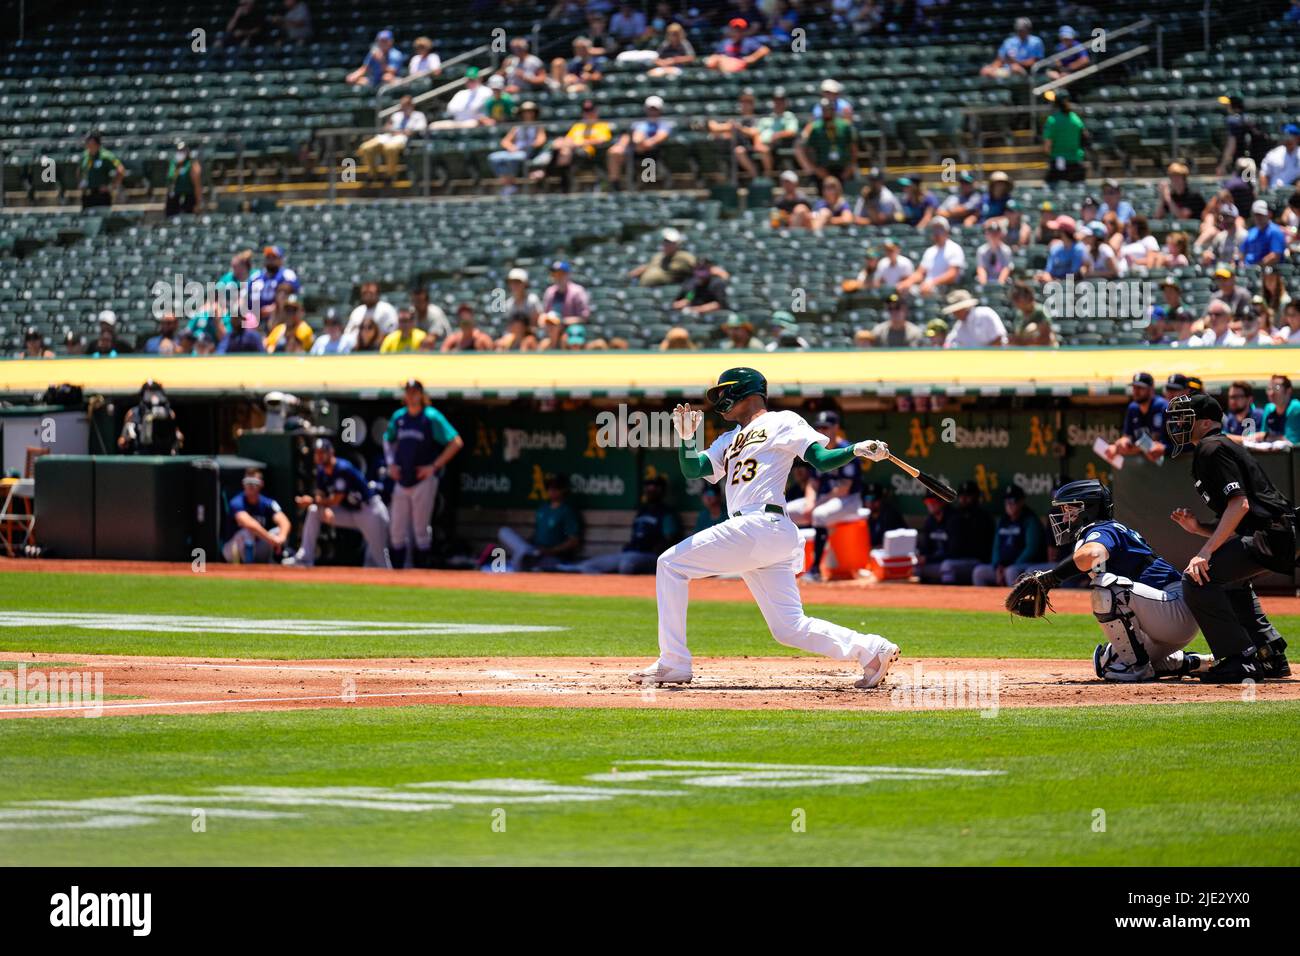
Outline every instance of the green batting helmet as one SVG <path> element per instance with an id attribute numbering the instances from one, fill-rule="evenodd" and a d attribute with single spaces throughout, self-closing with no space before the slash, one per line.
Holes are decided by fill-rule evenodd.
<path id="1" fill-rule="evenodd" d="M 767 382 L 764 376 L 755 369 L 744 367 L 727 369 L 719 377 L 717 383 L 706 390 L 706 398 L 718 413 L 724 413 L 730 410 L 736 402 L 749 395 L 758 394 L 767 397 Z"/>

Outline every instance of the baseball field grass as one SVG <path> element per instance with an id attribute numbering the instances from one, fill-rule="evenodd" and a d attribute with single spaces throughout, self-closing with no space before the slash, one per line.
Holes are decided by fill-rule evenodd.
<path id="1" fill-rule="evenodd" d="M 1283 865 L 1300 861 L 1300 702 L 1242 699 L 1190 704 L 900 711 L 725 710 L 721 709 L 412 706 L 165 715 L 154 713 L 0 721 L 0 859 L 9 865 L 838 864 L 863 865 Z M 0 573 L 0 669 L 7 673 L 31 653 L 64 655 L 74 663 L 96 654 L 275 659 L 575 655 L 654 657 L 656 613 L 650 599 L 536 595 L 189 577 Z M 819 609 L 830 619 L 896 637 L 910 654 L 955 657 L 1085 658 L 1099 638 L 1089 615 L 1059 615 L 1050 622 L 1023 622 L 998 613 L 835 606 Z M 691 609 L 692 644 L 701 656 L 792 655 L 769 637 L 757 610 L 747 603 L 698 602 Z M 398 632 L 403 624 L 448 624 L 446 633 Z M 1295 632 L 1296 617 L 1277 617 L 1283 633 Z M 493 633 L 490 626 L 549 628 Z"/>

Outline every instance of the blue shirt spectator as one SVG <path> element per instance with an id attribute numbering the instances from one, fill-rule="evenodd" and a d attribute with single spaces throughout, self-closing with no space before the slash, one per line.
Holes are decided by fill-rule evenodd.
<path id="1" fill-rule="evenodd" d="M 1120 185 L 1117 180 L 1107 179 L 1103 185 L 1103 200 L 1098 208 L 1097 215 L 1098 220 L 1103 219 L 1107 213 L 1114 212 L 1117 218 L 1121 224 L 1126 224 L 1135 213 L 1135 209 L 1129 201 L 1122 198 Z"/>
<path id="2" fill-rule="evenodd" d="M 998 58 L 1005 63 L 1018 63 L 1022 65 L 1029 65 L 1033 62 L 1043 58 L 1045 54 L 1045 47 L 1041 38 L 1036 35 L 1018 33 L 1007 37 L 1000 46 L 998 52 Z"/>
<path id="3" fill-rule="evenodd" d="M 1244 264 L 1249 265 L 1260 265 L 1267 256 L 1276 255 L 1269 263 L 1285 259 L 1287 248 L 1287 238 L 1284 230 L 1271 220 L 1267 201 L 1257 200 L 1252 207 L 1253 224 L 1247 231 L 1246 236 L 1240 246 Z"/>
<path id="4" fill-rule="evenodd" d="M 1054 279 L 1061 279 L 1069 275 L 1075 275 L 1081 270 L 1086 258 L 1086 250 L 1084 246 L 1076 241 L 1068 244 L 1061 240 L 1053 241 L 1049 249 L 1046 265 L 1046 272 Z"/>

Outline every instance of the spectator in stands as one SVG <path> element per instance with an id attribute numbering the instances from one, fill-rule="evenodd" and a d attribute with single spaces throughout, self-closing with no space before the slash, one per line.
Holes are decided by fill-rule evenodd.
<path id="1" fill-rule="evenodd" d="M 422 134 L 428 127 L 427 116 L 415 108 L 413 98 L 410 94 L 401 96 L 398 110 L 388 116 L 383 132 L 363 142 L 358 148 L 358 156 L 364 162 L 367 174 L 371 177 L 376 176 L 376 155 L 382 153 L 385 163 L 386 174 L 390 185 L 396 180 L 398 173 L 398 162 L 411 136 Z"/>
<path id="2" fill-rule="evenodd" d="M 948 292 L 950 287 L 961 281 L 967 266 L 964 250 L 950 238 L 949 220 L 942 216 L 934 216 L 928 226 L 932 241 L 923 254 L 920 264 L 911 274 L 900 281 L 896 287 L 897 291 L 928 296 Z"/>
<path id="3" fill-rule="evenodd" d="M 1269 401 L 1264 408 L 1264 428 L 1262 432 L 1264 440 L 1272 441 L 1285 440 L 1294 445 L 1300 445 L 1300 400 L 1294 396 L 1292 381 L 1287 375 L 1279 374 L 1272 376 L 1266 390 Z"/>
<path id="4" fill-rule="evenodd" d="M 909 303 L 905 297 L 893 293 L 888 296 L 886 306 L 887 318 L 874 326 L 871 330 L 871 344 L 876 347 L 895 348 L 915 348 L 922 345 L 924 336 L 920 327 L 909 320 Z"/>
<path id="5" fill-rule="evenodd" d="M 398 79 L 406 58 L 394 45 L 394 37 L 392 31 L 384 29 L 380 31 L 376 36 L 373 44 L 362 65 L 347 76 L 347 82 L 352 85 L 365 86 L 379 86 L 391 83 Z"/>
<path id="6" fill-rule="evenodd" d="M 1283 229 L 1272 221 L 1270 209 L 1267 201 L 1261 199 L 1254 202 L 1251 210 L 1253 222 L 1240 246 L 1242 261 L 1246 266 L 1270 266 L 1278 264 L 1287 256 L 1287 238 Z"/>
<path id="7" fill-rule="evenodd" d="M 1164 278 L 1159 286 L 1163 297 L 1167 321 L 1172 324 L 1185 320 L 1189 322 L 1194 321 L 1194 317 L 1183 301 L 1182 291 L 1177 278 L 1171 275 Z"/>
<path id="8" fill-rule="evenodd" d="M 823 119 L 828 114 L 842 117 L 851 120 L 853 109 L 851 101 L 841 95 L 844 86 L 831 77 L 822 81 L 819 87 L 819 98 L 812 109 L 812 119 L 817 120 Z"/>
<path id="9" fill-rule="evenodd" d="M 723 324 L 723 331 L 726 337 L 719 343 L 719 348 L 725 350 L 735 350 L 744 351 L 748 350 L 761 351 L 765 349 L 764 343 L 755 336 L 755 327 L 748 318 L 732 313 Z"/>
<path id="10" fill-rule="evenodd" d="M 1151 234 L 1147 218 L 1141 214 L 1134 214 L 1123 227 L 1124 240 L 1119 249 L 1117 255 L 1121 274 L 1127 274 L 1137 268 L 1148 270 L 1155 267 L 1159 264 L 1161 253 L 1159 243 Z"/>
<path id="11" fill-rule="evenodd" d="M 853 210 L 854 223 L 860 225 L 872 225 L 881 226 L 897 222 L 902 214 L 902 207 L 897 197 L 884 183 L 884 174 L 879 168 L 873 167 L 868 174 L 868 182 L 862 189 Z"/>
<path id="12" fill-rule="evenodd" d="M 503 86 L 510 93 L 530 93 L 546 90 L 548 80 L 545 66 L 540 58 L 531 52 L 528 39 L 524 37 L 513 37 L 510 42 L 510 55 L 502 62 L 499 76 L 503 77 Z"/>
<path id="13" fill-rule="evenodd" d="M 563 138 L 555 142 L 551 167 L 558 171 L 563 178 L 565 192 L 572 191 L 575 161 L 590 166 L 596 162 L 598 148 L 609 142 L 613 136 L 609 124 L 599 118 L 595 102 L 588 98 L 582 102 L 580 119 L 571 126 Z"/>
<path id="14" fill-rule="evenodd" d="M 564 325 L 587 321 L 591 315 L 588 293 L 583 286 L 571 280 L 571 265 L 565 260 L 555 260 L 550 267 L 551 284 L 545 291 L 542 298 L 543 318 L 549 317 L 561 320 Z"/>
<path id="15" fill-rule="evenodd" d="M 1190 171 L 1187 165 L 1180 162 L 1172 162 L 1167 168 L 1168 179 L 1158 185 L 1159 202 L 1154 213 L 1155 219 L 1201 220 L 1207 203 L 1203 196 L 1189 185 L 1188 178 Z"/>
<path id="16" fill-rule="evenodd" d="M 1260 267 L 1260 295 L 1274 315 L 1280 317 L 1291 298 L 1284 278 L 1276 265 L 1271 264 Z"/>
<path id="17" fill-rule="evenodd" d="M 734 158 L 740 175 L 752 180 L 759 174 L 750 153 L 758 156 L 764 149 L 758 138 L 757 124 L 758 120 L 755 111 L 755 95 L 753 89 L 746 87 L 740 93 L 738 99 L 738 116 L 733 119 L 717 120 L 709 119 L 706 125 L 711 138 L 727 143 Z"/>
<path id="18" fill-rule="evenodd" d="M 978 301 L 968 292 L 958 289 L 947 294 L 945 306 L 942 311 L 944 315 L 953 317 L 953 323 L 944 342 L 944 348 L 975 348 L 1002 347 L 1008 344 L 1007 333 L 1001 318 L 992 308 L 979 305 Z"/>
<path id="19" fill-rule="evenodd" d="M 1300 345 L 1300 301 L 1294 300 L 1288 300 L 1282 311 L 1282 324 L 1274 331 L 1274 338 L 1275 344 L 1290 345 Z"/>
<path id="20" fill-rule="evenodd" d="M 984 204 L 984 195 L 976 188 L 974 175 L 967 171 L 962 171 L 958 176 L 957 190 L 946 197 L 940 204 L 938 213 L 953 222 L 963 225 L 973 225 L 979 221 Z"/>
<path id="21" fill-rule="evenodd" d="M 856 129 L 848 119 L 838 114 L 829 120 L 824 117 L 816 119 L 805 128 L 795 147 L 795 156 L 800 168 L 805 175 L 813 176 L 820 182 L 831 176 L 842 178 L 855 175 L 858 165 L 858 149 Z"/>
<path id="22" fill-rule="evenodd" d="M 263 268 L 254 272 L 249 281 L 249 307 L 257 311 L 259 318 L 265 319 L 271 317 L 274 313 L 277 290 L 281 283 L 288 283 L 294 293 L 301 293 L 301 285 L 296 272 L 285 265 L 283 248 L 273 245 L 269 245 L 263 248 L 264 259 Z"/>
<path id="23" fill-rule="evenodd" d="M 1300 125 L 1289 123 L 1283 127 L 1283 142 L 1268 152 L 1259 167 L 1259 182 L 1262 191 L 1292 186 L 1300 177 Z"/>
<path id="24" fill-rule="evenodd" d="M 694 62 L 697 57 L 694 48 L 687 38 L 685 30 L 679 22 L 669 23 L 666 28 L 663 41 L 657 50 L 657 54 L 652 67 L 648 72 L 649 77 L 668 78 L 679 76 L 683 67 Z"/>
<path id="25" fill-rule="evenodd" d="M 615 57 L 620 52 L 617 41 L 608 30 L 608 17 L 602 10 L 608 10 L 610 6 L 602 1 L 599 5 L 587 11 L 587 28 L 586 33 L 592 43 L 592 49 L 595 54 L 611 58 Z"/>
<path id="26" fill-rule="evenodd" d="M 705 63 L 706 68 L 726 73 L 734 73 L 742 71 L 753 65 L 771 53 L 770 48 L 749 33 L 749 24 L 745 19 L 737 17 L 729 21 L 724 39 L 718 43 L 713 54 L 706 58 Z"/>
<path id="27" fill-rule="evenodd" d="M 544 150 L 547 139 L 545 127 L 538 122 L 538 107 L 531 99 L 520 106 L 520 122 L 510 128 L 500 142 L 500 149 L 488 155 L 488 163 L 502 182 L 501 195 L 513 195 L 517 190 L 515 179 L 528 171 L 530 179 L 541 179 L 545 174 L 544 168 L 535 166 L 534 161 Z"/>
<path id="28" fill-rule="evenodd" d="M 100 312 L 97 317 L 99 332 L 97 340 L 97 350 L 107 355 L 111 351 L 114 355 L 129 354 L 134 350 L 131 343 L 117 335 L 118 318 L 113 310 L 105 309 Z"/>
<path id="29" fill-rule="evenodd" d="M 501 337 L 496 340 L 495 347 L 497 351 L 533 351 L 538 349 L 538 341 L 528 321 L 520 314 L 512 314 L 507 317 L 507 330 Z"/>
<path id="30" fill-rule="evenodd" d="M 297 46 L 303 46 L 311 39 L 313 31 L 310 11 L 304 0 L 283 0 L 284 14 L 268 17 L 269 21 L 286 36 L 287 41 Z"/>
<path id="31" fill-rule="evenodd" d="M 1239 250 L 1246 237 L 1246 230 L 1239 220 L 1239 210 L 1225 190 L 1207 208 L 1207 220 L 1212 213 L 1213 223 L 1206 222 L 1192 250 L 1199 255 L 1201 265 L 1232 264 L 1240 258 Z"/>
<path id="32" fill-rule="evenodd" d="M 1165 268 L 1184 268 L 1190 265 L 1192 261 L 1191 237 L 1181 230 L 1175 230 L 1167 233 L 1165 244 L 1157 258 L 1156 265 Z"/>
<path id="33" fill-rule="evenodd" d="M 414 42 L 413 46 L 414 54 L 409 61 L 408 70 L 408 75 L 412 77 L 423 76 L 439 77 L 442 72 L 441 58 L 438 53 L 434 52 L 432 39 L 426 36 L 420 36 Z"/>
<path id="34" fill-rule="evenodd" d="M 763 176 L 772 177 L 775 168 L 774 155 L 776 150 L 794 144 L 799 134 L 799 126 L 797 116 L 788 107 L 787 97 L 784 88 L 778 87 L 773 91 L 771 112 L 759 118 L 756 124 L 755 152 L 763 168 Z"/>
<path id="35" fill-rule="evenodd" d="M 520 320 L 530 332 L 536 325 L 543 312 L 542 300 L 529 289 L 529 278 L 525 269 L 515 267 L 507 275 L 506 283 L 508 295 L 505 307 L 505 318 L 508 325 Z"/>
<path id="36" fill-rule="evenodd" d="M 223 338 L 216 348 L 217 354 L 257 353 L 262 354 L 266 353 L 265 340 L 260 330 L 260 321 L 256 313 L 249 311 L 243 315 L 239 328 Z"/>
<path id="37" fill-rule="evenodd" d="M 282 320 L 271 329 L 266 341 L 266 351 L 271 353 L 288 351 L 293 340 L 297 341 L 304 351 L 310 350 L 315 336 L 312 330 L 303 317 L 303 309 L 299 296 L 291 293 L 285 301 L 282 314 Z"/>
<path id="38" fill-rule="evenodd" d="M 662 474 L 645 479 L 642 485 L 641 501 L 633 518 L 629 541 L 621 551 L 589 558 L 575 565 L 564 565 L 559 569 L 583 573 L 654 574 L 659 555 L 681 538 L 681 529 L 677 514 L 666 504 L 667 480 Z"/>
<path id="39" fill-rule="evenodd" d="M 456 309 L 457 329 L 445 338 L 441 347 L 441 352 L 474 351 L 490 352 L 495 350 L 495 343 L 491 336 L 478 327 L 473 307 L 468 303 L 460 303 Z"/>
<path id="40" fill-rule="evenodd" d="M 1225 123 L 1226 134 L 1224 148 L 1215 175 L 1224 176 L 1231 169 L 1235 170 L 1242 159 L 1254 161 L 1262 156 L 1267 148 L 1267 139 L 1260 130 L 1253 116 L 1246 112 L 1243 98 L 1239 92 L 1218 97 L 1218 103 L 1228 108 Z"/>
<path id="41" fill-rule="evenodd" d="M 649 261 L 632 269 L 627 273 L 628 277 L 635 280 L 643 287 L 655 287 L 682 283 L 693 273 L 696 263 L 695 256 L 682 247 L 683 235 L 676 229 L 668 226 L 662 233 L 660 250 L 653 255 Z"/>
<path id="42" fill-rule="evenodd" d="M 785 170 L 779 178 L 780 188 L 773 200 L 773 205 L 770 216 L 770 223 L 773 228 L 812 228 L 812 201 L 799 189 L 799 175 L 791 170 Z"/>
<path id="43" fill-rule="evenodd" d="M 845 226 L 854 225 L 854 218 L 852 209 L 844 196 L 842 184 L 836 176 L 826 176 L 821 183 L 821 193 L 819 199 L 814 203 L 812 227 L 815 231 L 822 229 L 829 225 Z"/>
<path id="44" fill-rule="evenodd" d="M 291 530 L 290 520 L 276 501 L 261 492 L 264 485 L 263 474 L 258 468 L 246 469 L 242 482 L 242 492 L 230 499 L 229 507 L 234 529 L 232 534 L 222 545 L 222 554 L 227 563 L 238 564 L 270 563 L 279 560 Z"/>
<path id="45" fill-rule="evenodd" d="M 1121 225 L 1126 225 L 1136 212 L 1132 204 L 1122 196 L 1122 184 L 1116 179 L 1111 178 L 1105 180 L 1103 184 L 1102 202 L 1098 210 L 1098 217 L 1104 220 L 1108 213 L 1113 212 Z"/>
<path id="46" fill-rule="evenodd" d="M 1036 301 L 1033 288 L 1026 283 L 1018 282 L 1010 290 L 1009 299 L 1016 314 L 1013 332 L 1010 339 L 1010 344 L 1022 347 L 1060 347 L 1057 334 L 1047 313 Z"/>
<path id="47" fill-rule="evenodd" d="M 663 117 L 664 101 L 659 95 L 651 95 L 644 100 L 645 116 L 633 124 L 629 132 L 623 134 L 609 149 L 607 155 L 607 171 L 611 188 L 619 188 L 621 184 L 620 178 L 624 162 L 629 152 L 636 158 L 636 171 L 644 175 L 648 168 L 652 174 L 652 181 L 658 181 L 658 176 L 652 165 L 647 167 L 646 161 L 657 162 L 659 152 L 674 130 L 674 122 Z"/>
<path id="48" fill-rule="evenodd" d="M 622 49 L 636 49 L 643 43 L 649 41 L 653 35 L 644 12 L 636 7 L 628 0 L 621 0 L 617 12 L 612 15 L 609 22 L 609 31 Z"/>
<path id="49" fill-rule="evenodd" d="M 1012 248 L 1024 248 L 1034 241 L 1034 231 L 1024 219 L 1024 212 L 1018 200 L 1008 199 L 1006 203 L 1006 244 Z"/>
<path id="50" fill-rule="evenodd" d="M 765 347 L 765 351 L 772 352 L 785 349 L 807 350 L 811 348 L 811 344 L 802 336 L 799 324 L 793 313 L 787 310 L 777 310 L 772 313 L 772 323 L 770 340 Z"/>
<path id="51" fill-rule="evenodd" d="M 1057 109 L 1046 118 L 1043 130 L 1044 149 L 1048 157 L 1048 168 L 1044 179 L 1050 188 L 1059 182 L 1082 182 L 1086 176 L 1086 150 L 1088 143 L 1088 134 L 1082 118 L 1073 110 L 1071 102 L 1064 90 L 1056 90 L 1054 101 Z"/>
<path id="52" fill-rule="evenodd" d="M 194 158 L 188 145 L 183 141 L 178 141 L 167 172 L 167 188 L 164 214 L 168 217 L 184 214 L 197 214 L 202 212 L 202 167 L 198 160 Z"/>
<path id="53" fill-rule="evenodd" d="M 884 254 L 878 261 L 869 282 L 870 288 L 895 288 L 915 271 L 915 265 L 910 258 L 901 254 L 901 247 L 895 239 L 887 238 L 882 243 Z"/>
<path id="54" fill-rule="evenodd" d="M 725 279 L 716 272 L 710 259 L 701 256 L 696 262 L 691 275 L 681 286 L 678 297 L 671 304 L 672 308 L 690 315 L 705 315 L 729 308 L 727 300 L 727 285 Z"/>
<path id="55" fill-rule="evenodd" d="M 498 123 L 511 122 L 515 117 L 517 106 L 514 96 L 506 90 L 506 82 L 502 74 L 495 74 L 489 78 L 487 85 L 489 90 L 489 95 L 483 105 L 483 116 L 481 120 L 482 125 L 494 125 Z"/>
<path id="56" fill-rule="evenodd" d="M 370 318 L 376 323 L 381 334 L 380 339 L 393 331 L 397 328 L 397 312 L 394 306 L 386 300 L 381 299 L 379 283 L 373 280 L 362 281 L 359 291 L 360 304 L 353 309 L 345 329 L 345 335 L 354 336 L 365 319 Z"/>
<path id="57" fill-rule="evenodd" d="M 408 307 L 402 307 L 398 312 L 397 329 L 385 336 L 380 348 L 382 354 L 411 352 L 419 350 L 422 342 L 427 333 L 417 325 L 414 311 Z"/>
<path id="58" fill-rule="evenodd" d="M 476 67 L 469 67 L 465 75 L 465 84 L 451 98 L 446 107 L 446 119 L 429 124 L 433 128 L 443 129 L 450 128 L 463 128 L 480 125 L 486 125 L 489 121 L 485 113 L 485 107 L 492 92 L 480 79 L 480 70 Z"/>
<path id="59" fill-rule="evenodd" d="M 265 20 L 256 6 L 255 0 L 239 0 L 235 10 L 227 23 L 224 31 L 218 38 L 218 46 L 237 44 L 245 48 L 259 38 L 265 26 Z"/>
<path id="60" fill-rule="evenodd" d="M 537 509 L 533 533 L 526 539 L 512 528 L 503 527 L 498 530 L 498 540 L 509 551 L 509 571 L 555 571 L 561 564 L 571 561 L 580 551 L 582 544 L 581 522 L 578 513 L 568 501 L 569 483 L 567 475 L 555 474 L 546 477 L 544 485 L 547 501 Z"/>
<path id="61" fill-rule="evenodd" d="M 1234 271 L 1230 267 L 1221 265 L 1215 271 L 1213 275 L 1217 288 L 1211 296 L 1210 302 L 1220 301 L 1227 305 L 1230 318 L 1239 321 L 1245 321 L 1253 315 L 1253 307 L 1250 293 L 1236 284 Z"/>
<path id="62" fill-rule="evenodd" d="M 925 229 L 934 215 L 938 207 L 938 200 L 933 193 L 923 187 L 919 180 L 908 177 L 898 179 L 897 184 L 902 190 L 900 201 L 902 208 L 901 221 L 920 229 Z"/>
<path id="63" fill-rule="evenodd" d="M 1223 433 L 1236 442 L 1241 442 L 1244 436 L 1264 431 L 1264 411 L 1256 406 L 1253 401 L 1253 389 L 1249 383 L 1242 381 L 1234 381 L 1229 387 L 1227 395 L 1227 404 L 1222 425 Z"/>
<path id="64" fill-rule="evenodd" d="M 1040 519 L 1025 503 L 1025 492 L 1019 484 L 1010 484 L 1003 491 L 1004 512 L 997 520 L 994 534 L 991 563 L 977 565 L 972 572 L 972 583 L 977 586 L 1011 586 L 1024 572 L 1036 570 L 1049 570 L 1050 566 L 1042 563 L 1046 558 L 1045 537 Z"/>
<path id="65" fill-rule="evenodd" d="M 1118 456 L 1129 457 L 1141 454 L 1153 463 L 1159 461 L 1165 453 L 1167 436 L 1165 428 L 1166 399 L 1156 394 L 1153 376 L 1148 372 L 1135 373 L 1130 385 L 1131 399 L 1124 414 L 1121 436 L 1107 447 L 1106 457 L 1112 459 Z"/>
<path id="66" fill-rule="evenodd" d="M 1014 190 L 1014 182 L 1008 174 L 1003 171 L 995 171 L 988 176 L 987 190 L 979 211 L 979 221 L 987 221 L 991 219 L 1004 217 Z"/>
<path id="67" fill-rule="evenodd" d="M 589 38 L 580 36 L 573 40 L 573 57 L 567 61 L 561 56 L 552 60 L 552 85 L 559 87 L 569 94 L 589 91 L 602 81 L 606 60 L 592 52 L 592 44 Z"/>
<path id="68" fill-rule="evenodd" d="M 111 207 L 115 191 L 121 187 L 126 173 L 125 166 L 115 154 L 102 147 L 101 134 L 97 131 L 92 131 L 85 137 L 83 153 L 80 162 L 81 208 L 85 209 L 95 207 Z"/>
<path id="69" fill-rule="evenodd" d="M 144 348 L 145 354 L 174 354 L 178 340 L 178 317 L 170 312 L 160 316 L 157 333 L 147 339 Z"/>
<path id="70" fill-rule="evenodd" d="M 349 350 L 349 343 L 344 337 L 342 320 L 336 309 L 330 308 L 326 311 L 323 321 L 322 333 L 315 338 L 309 353 L 315 355 L 344 354 Z"/>
<path id="71" fill-rule="evenodd" d="M 1048 222 L 1048 227 L 1056 233 L 1056 238 L 1050 243 L 1045 268 L 1037 274 L 1037 281 L 1044 282 L 1063 279 L 1070 275 L 1081 276 L 1087 274 L 1087 249 L 1077 241 L 1077 223 L 1072 217 L 1062 215 Z"/>
<path id="72" fill-rule="evenodd" d="M 1187 343 L 1191 347 L 1240 347 L 1246 345 L 1246 339 L 1232 328 L 1234 314 L 1227 301 L 1213 297 L 1208 304 L 1204 321 L 1206 328 L 1199 336 L 1195 336 Z M 1242 320 L 1254 317 L 1248 294 L 1246 298 L 1248 313 L 1242 316 Z"/>
<path id="73" fill-rule="evenodd" d="M 1012 249 L 1005 243 L 1006 220 L 996 218 L 987 220 L 984 225 L 986 241 L 977 249 L 976 264 L 976 280 L 979 285 L 993 284 L 1004 285 L 1009 281 L 1014 267 L 1014 259 Z"/>
<path id="74" fill-rule="evenodd" d="M 342 340 L 340 351 L 347 353 L 358 352 L 379 352 L 386 334 L 376 318 L 374 310 L 364 313 L 354 328 L 350 318 Z M 396 313 L 394 309 L 393 327 L 396 328 Z"/>
<path id="75" fill-rule="evenodd" d="M 700 506 L 694 527 L 694 533 L 727 521 L 729 517 L 725 511 L 721 489 L 715 484 L 705 483 L 700 493 Z"/>
<path id="76" fill-rule="evenodd" d="M 980 70 L 980 76 L 1003 79 L 1015 76 L 1026 76 L 1033 64 L 1045 56 L 1045 48 L 1042 39 L 1032 33 L 1032 23 L 1028 17 L 1020 17 L 1015 20 L 1013 34 L 1007 37 L 998 49 L 995 59 Z"/>
<path id="77" fill-rule="evenodd" d="M 1074 50 L 1045 71 L 1048 78 L 1056 80 L 1077 72 L 1091 65 L 1087 45 L 1079 42 L 1077 33 L 1071 26 L 1062 25 L 1058 32 L 1058 42 L 1053 54 L 1058 55 Z"/>
<path id="78" fill-rule="evenodd" d="M 47 348 L 44 335 L 38 328 L 33 326 L 27 328 L 24 335 L 24 345 L 23 350 L 17 353 L 15 357 L 19 359 L 37 359 L 54 358 L 55 354 L 51 349 Z"/>
<path id="79" fill-rule="evenodd" d="M 410 289 L 410 300 L 417 326 L 425 331 L 437 341 L 451 333 L 451 326 L 444 309 L 430 302 L 428 287 L 418 283 Z"/>

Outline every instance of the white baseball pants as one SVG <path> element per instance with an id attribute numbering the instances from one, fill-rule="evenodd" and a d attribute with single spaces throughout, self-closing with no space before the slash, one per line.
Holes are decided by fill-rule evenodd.
<path id="1" fill-rule="evenodd" d="M 755 599 L 774 638 L 780 643 L 840 660 L 851 660 L 864 664 L 881 651 L 887 642 L 878 635 L 861 633 L 805 614 L 795 577 L 796 562 L 802 568 L 803 550 L 796 526 L 785 515 L 757 512 L 732 518 L 690 536 L 662 553 L 657 562 L 656 576 L 659 628 L 660 663 L 673 668 L 691 668 L 691 655 L 685 639 L 690 580 L 729 573 L 739 573 Z"/>
<path id="2" fill-rule="evenodd" d="M 361 532 L 366 544 L 364 563 L 366 567 L 392 568 L 387 549 L 389 529 L 389 514 L 381 498 L 374 496 L 359 509 L 351 510 L 341 507 L 331 509 L 335 526 Z M 313 503 L 308 507 L 304 520 L 300 549 L 297 556 L 300 564 L 315 565 L 316 547 L 322 520 L 321 508 Z"/>
<path id="3" fill-rule="evenodd" d="M 396 483 L 392 489 L 391 505 L 390 541 L 393 549 L 406 550 L 413 537 L 416 550 L 427 551 L 432 545 L 432 531 L 431 524 L 439 483 L 438 476 L 432 475 L 409 487 Z"/>

